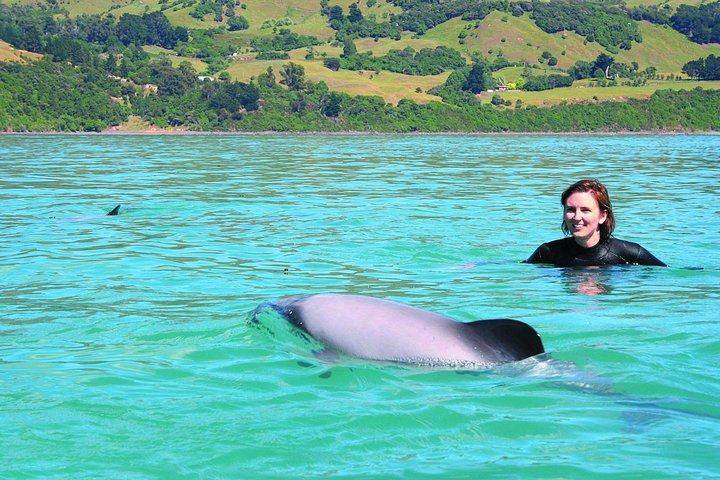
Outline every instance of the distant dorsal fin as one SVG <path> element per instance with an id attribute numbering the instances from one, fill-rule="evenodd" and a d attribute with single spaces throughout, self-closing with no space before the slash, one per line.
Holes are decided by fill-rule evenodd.
<path id="1" fill-rule="evenodd" d="M 111 211 L 107 213 L 107 216 L 114 216 L 119 214 L 119 212 L 121 205 L 116 205 Z"/>
<path id="2" fill-rule="evenodd" d="M 545 352 L 541 338 L 534 328 L 523 322 L 511 319 L 494 319 L 490 320 L 479 320 L 465 324 L 471 329 L 490 346 L 500 351 L 505 352 L 515 360 L 520 360 L 534 356 Z"/>

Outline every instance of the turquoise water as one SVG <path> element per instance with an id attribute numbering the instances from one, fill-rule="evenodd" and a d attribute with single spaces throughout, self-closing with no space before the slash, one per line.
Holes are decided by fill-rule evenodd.
<path id="1" fill-rule="evenodd" d="M 375 478 L 718 478 L 720 443 L 720 254 L 720 136 L 186 136 L 0 135 L 0 295 L 0 478 L 84 479 Z M 330 361 L 314 357 L 311 346 L 281 328 L 258 330 L 245 325 L 247 315 L 258 303 L 282 296 L 332 291 L 380 296 L 441 313 L 463 321 L 497 317 L 518 318 L 536 327 L 550 356 L 479 372 L 442 371 L 342 358 Z M 559 195 L 564 187 L 581 177 L 597 177 L 609 187 L 617 214 L 616 237 L 641 243 L 670 268 L 559 269 L 520 263 L 539 243 L 561 237 Z M 119 217 L 102 215 L 122 203 Z"/>

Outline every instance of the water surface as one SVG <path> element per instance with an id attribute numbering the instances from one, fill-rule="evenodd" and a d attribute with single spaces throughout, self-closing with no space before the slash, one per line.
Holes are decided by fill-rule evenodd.
<path id="1" fill-rule="evenodd" d="M 40 478 L 300 478 L 304 477 L 461 478 L 717 478 L 720 441 L 720 326 L 719 136 L 464 136 L 0 135 L 0 279 L 0 478 Z M 287 331 L 259 331 L 245 325 L 245 317 L 258 303 L 282 296 L 332 291 L 380 296 L 442 313 L 462 321 L 499 317 L 517 318 L 534 326 L 542 337 L 550 358 L 479 372 L 440 371 L 344 358 L 333 362 L 314 357 L 311 347 Z M 561 237 L 559 195 L 564 187 L 582 177 L 597 177 L 608 186 L 617 213 L 617 237 L 643 244 L 670 268 L 560 269 L 519 263 L 541 242 Z M 120 216 L 103 214 L 121 203 Z"/>

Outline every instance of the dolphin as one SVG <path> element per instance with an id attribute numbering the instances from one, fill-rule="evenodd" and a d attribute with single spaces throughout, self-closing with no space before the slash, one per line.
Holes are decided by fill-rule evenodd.
<path id="1" fill-rule="evenodd" d="M 81 222 L 85 221 L 98 220 L 102 219 L 107 216 L 116 216 L 120 214 L 121 205 L 119 204 L 112 209 L 106 213 L 101 215 L 82 215 L 71 217 L 60 218 L 59 221 L 62 222 Z M 55 217 L 49 217 L 54 219 Z"/>
<path id="2" fill-rule="evenodd" d="M 326 293 L 307 296 L 287 297 L 270 303 L 288 322 L 334 351 L 365 359 L 406 363 L 421 365 L 479 368 L 517 361 L 544 353 L 544 348 L 540 336 L 531 326 L 518 320 L 506 319 L 481 320 L 463 323 L 442 315 L 385 299 L 359 295 Z"/>

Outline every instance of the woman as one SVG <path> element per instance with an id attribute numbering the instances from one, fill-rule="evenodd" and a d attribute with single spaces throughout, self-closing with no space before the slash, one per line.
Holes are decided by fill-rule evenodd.
<path id="1" fill-rule="evenodd" d="M 560 266 L 594 266 L 631 264 L 667 266 L 639 244 L 612 238 L 615 222 L 610 199 L 606 188 L 596 180 L 581 180 L 567 188 L 561 196 L 561 202 L 564 208 L 562 227 L 564 234 L 572 236 L 542 244 L 524 263 L 545 263 Z"/>

